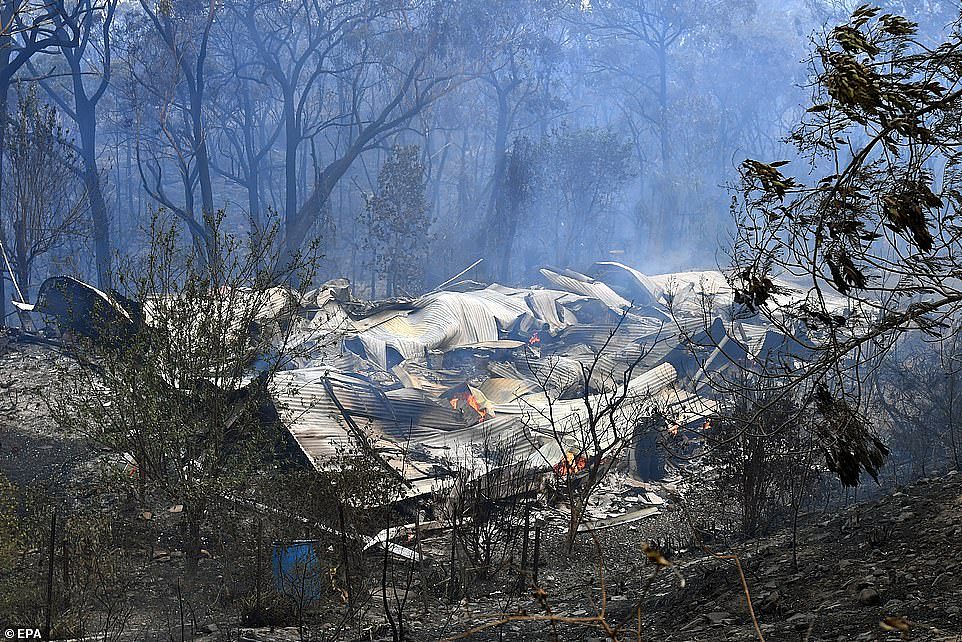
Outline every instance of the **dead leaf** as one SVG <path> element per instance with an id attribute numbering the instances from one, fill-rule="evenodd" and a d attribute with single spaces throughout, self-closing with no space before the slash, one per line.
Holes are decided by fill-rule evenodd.
<path id="1" fill-rule="evenodd" d="M 643 551 L 648 559 L 652 562 L 660 566 L 665 567 L 671 566 L 671 562 L 666 559 L 661 553 L 661 552 L 645 543 L 642 547 Z"/>
<path id="2" fill-rule="evenodd" d="M 904 633 L 909 631 L 911 627 L 910 622 L 904 618 L 891 616 L 883 619 L 879 624 L 880 628 L 886 631 L 899 631 Z"/>

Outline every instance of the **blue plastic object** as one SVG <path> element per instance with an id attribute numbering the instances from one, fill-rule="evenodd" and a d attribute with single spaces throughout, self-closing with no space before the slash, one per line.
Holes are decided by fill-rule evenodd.
<path id="1" fill-rule="evenodd" d="M 291 596 L 297 601 L 310 602 L 319 600 L 322 594 L 324 574 L 318 553 L 319 543 L 315 540 L 300 540 L 288 542 L 274 542 L 272 555 L 274 583 L 276 592 Z"/>

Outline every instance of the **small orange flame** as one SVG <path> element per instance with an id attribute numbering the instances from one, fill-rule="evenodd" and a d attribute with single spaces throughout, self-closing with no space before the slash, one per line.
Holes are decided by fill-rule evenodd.
<path id="1" fill-rule="evenodd" d="M 534 345 L 540 343 L 541 341 L 539 334 L 540 333 L 534 332 L 536 333 L 532 334 L 528 341 L 528 345 Z"/>
<path id="2" fill-rule="evenodd" d="M 467 394 L 466 401 L 469 406 L 476 411 L 480 418 L 480 421 L 484 421 L 488 415 L 487 409 L 481 406 L 476 397 L 472 394 Z"/>
<path id="3" fill-rule="evenodd" d="M 462 401 L 479 415 L 479 421 L 483 421 L 494 414 L 483 406 L 473 394 L 469 393 L 452 397 L 449 401 L 451 408 L 457 410 L 460 406 Z"/>
<path id="4" fill-rule="evenodd" d="M 563 477 L 579 473 L 587 467 L 587 461 L 585 457 L 581 455 L 576 456 L 570 451 L 565 454 L 565 459 L 555 465 L 553 469 L 556 475 Z"/>

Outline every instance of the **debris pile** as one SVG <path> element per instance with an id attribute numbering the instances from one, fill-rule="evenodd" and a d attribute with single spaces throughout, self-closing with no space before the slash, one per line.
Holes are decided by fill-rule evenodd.
<path id="1" fill-rule="evenodd" d="M 491 449 L 510 453 L 510 460 L 529 469 L 576 475 L 590 456 L 579 430 L 593 414 L 608 413 L 594 428 L 595 448 L 621 440 L 629 462 L 641 461 L 656 444 L 637 431 L 643 417 L 656 418 L 673 430 L 700 424 L 716 408 L 704 374 L 736 363 L 793 358 L 801 345 L 757 320 L 738 320 L 730 290 L 719 272 L 695 272 L 648 276 L 618 262 L 596 263 L 593 277 L 568 270 L 540 269 L 542 284 L 525 288 L 461 281 L 415 299 L 355 300 L 345 279 L 334 280 L 292 302 L 291 291 L 278 287 L 258 318 L 259 330 L 282 334 L 296 356 L 274 377 L 271 397 L 305 464 L 322 471 L 341 455 L 362 452 L 375 455 L 398 479 L 401 496 L 411 497 L 437 491 L 465 470 L 479 474 L 491 468 Z M 98 338 L 85 310 L 116 324 L 150 321 L 150 302 L 145 302 L 143 315 L 130 301 L 67 277 L 56 277 L 43 284 L 37 304 L 28 307 L 57 320 L 61 328 Z M 627 511 L 621 504 L 600 509 L 599 520 Z"/>
<path id="2" fill-rule="evenodd" d="M 625 439 L 629 462 L 646 453 L 634 451 L 656 446 L 653 442 L 621 433 L 618 426 L 653 415 L 669 420 L 674 428 L 701 424 L 715 406 L 705 385 L 705 369 L 721 370 L 738 361 L 766 359 L 777 352 L 782 359 L 793 350 L 789 338 L 757 322 L 734 321 L 724 312 L 733 306 L 730 290 L 719 272 L 696 272 L 649 277 L 621 263 L 598 263 L 594 277 L 567 270 L 540 270 L 544 284 L 521 288 L 461 282 L 412 300 L 355 301 L 343 282 L 332 283 L 311 294 L 312 310 L 304 306 L 302 335 L 313 342 L 313 356 L 275 376 L 275 404 L 309 465 L 322 469 L 340 452 L 373 451 L 396 473 L 408 497 L 439 490 L 461 470 L 484 471 L 491 466 L 484 456 L 493 446 L 510 451 L 513 460 L 533 469 L 550 471 L 586 455 L 576 427 L 590 410 L 597 412 L 620 390 L 627 398 L 601 436 L 602 440 Z M 706 320 L 706 300 L 713 316 Z"/>

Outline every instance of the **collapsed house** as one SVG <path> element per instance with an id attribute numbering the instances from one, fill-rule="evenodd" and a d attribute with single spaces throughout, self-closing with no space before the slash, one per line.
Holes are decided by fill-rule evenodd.
<path id="1" fill-rule="evenodd" d="M 732 305 L 730 290 L 719 272 L 697 272 L 649 277 L 617 262 L 598 263 L 594 277 L 566 270 L 541 269 L 542 284 L 521 288 L 461 282 L 412 300 L 381 302 L 354 301 L 342 281 L 314 292 L 300 332 L 314 342 L 314 356 L 274 376 L 274 400 L 286 427 L 308 464 L 321 471 L 343 454 L 365 452 L 377 457 L 397 478 L 406 496 L 419 495 L 443 488 L 459 471 L 485 471 L 490 465 L 485 456 L 495 447 L 510 453 L 510 459 L 532 469 L 549 471 L 583 454 L 587 416 L 611 404 L 614 392 L 626 396 L 599 433 L 601 450 L 621 439 L 629 464 L 643 460 L 655 443 L 636 432 L 645 417 L 674 426 L 699 425 L 716 409 L 706 374 L 751 361 L 796 358 L 799 344 L 760 322 L 735 321 L 723 311 Z M 712 297 L 706 316 L 706 293 Z"/>
<path id="2" fill-rule="evenodd" d="M 291 303 L 291 291 L 279 287 L 258 315 L 263 331 L 277 331 L 273 320 L 286 313 L 293 322 L 284 338 L 298 356 L 273 376 L 272 401 L 304 464 L 320 471 L 336 464 L 343 455 L 366 454 L 397 478 L 401 496 L 418 496 L 444 488 L 461 471 L 479 474 L 492 466 L 489 455 L 495 448 L 520 467 L 555 472 L 588 455 L 584 427 L 599 413 L 608 412 L 607 420 L 592 427 L 594 451 L 626 452 L 629 463 L 640 462 L 654 445 L 638 431 L 650 429 L 649 418 L 677 428 L 700 423 L 716 409 L 709 376 L 737 364 L 799 358 L 802 344 L 755 319 L 737 320 L 729 287 L 719 272 L 695 272 L 648 276 L 617 262 L 596 263 L 592 276 L 566 270 L 540 269 L 542 283 L 524 288 L 462 281 L 413 299 L 382 301 L 354 300 L 346 280 L 331 281 Z M 143 314 L 131 302 L 68 277 L 55 277 L 42 285 L 35 311 L 54 317 L 63 328 L 97 339 L 96 316 L 115 324 L 151 322 L 149 301 Z"/>

